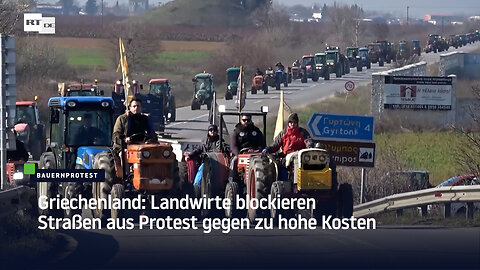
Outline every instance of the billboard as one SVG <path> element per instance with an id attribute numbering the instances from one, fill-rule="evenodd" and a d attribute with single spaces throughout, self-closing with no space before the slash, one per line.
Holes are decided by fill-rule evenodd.
<path id="1" fill-rule="evenodd" d="M 433 110 L 451 110 L 452 106 L 453 93 L 452 88 L 452 78 L 448 77 L 426 77 L 404 76 L 385 76 L 384 101 L 384 109 L 410 109 Z"/>

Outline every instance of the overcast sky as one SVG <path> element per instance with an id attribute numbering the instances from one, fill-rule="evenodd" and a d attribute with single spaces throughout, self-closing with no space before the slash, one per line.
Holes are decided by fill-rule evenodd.
<path id="1" fill-rule="evenodd" d="M 374 10 L 385 13 L 389 12 L 397 16 L 406 16 L 406 10 L 409 5 L 409 15 L 413 18 L 423 18 L 426 13 L 434 13 L 476 15 L 480 15 L 480 0 L 336 0 L 273 0 L 276 2 L 286 5 L 292 5 L 301 4 L 306 6 L 310 6 L 314 3 L 332 5 L 334 2 L 352 5 L 353 4 L 357 4 L 367 10 Z M 149 0 L 151 5 L 156 5 L 160 2 L 168 2 L 172 0 Z M 117 0 L 103 0 L 105 3 L 114 4 Z M 39 2 L 57 2 L 57 0 L 39 0 Z M 84 4 L 87 0 L 75 0 L 76 3 Z M 128 3 L 128 0 L 118 0 L 118 3 Z M 101 2 L 101 0 L 97 0 L 97 4 Z"/>

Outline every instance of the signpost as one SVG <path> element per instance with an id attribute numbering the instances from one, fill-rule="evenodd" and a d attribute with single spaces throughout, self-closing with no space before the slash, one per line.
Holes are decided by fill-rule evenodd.
<path id="1" fill-rule="evenodd" d="M 364 188 L 366 180 L 366 176 L 365 167 L 375 167 L 375 152 L 376 146 L 373 141 L 374 125 L 374 120 L 373 116 L 342 115 L 318 113 L 314 113 L 311 117 L 308 123 L 308 128 L 313 138 L 319 141 L 325 149 L 329 152 L 330 160 L 339 166 L 358 167 L 362 168 L 360 203 L 364 202 L 363 201 Z M 346 89 L 354 89 L 354 83 L 353 85 L 348 82 L 344 85 Z"/>
<path id="2" fill-rule="evenodd" d="M 323 140 L 329 140 L 333 139 L 338 140 L 367 141 L 373 141 L 374 123 L 374 118 L 371 116 L 343 115 L 316 113 L 313 114 L 308 123 L 308 127 L 314 139 Z"/>
<path id="3" fill-rule="evenodd" d="M 355 83 L 352 81 L 348 81 L 345 83 L 345 87 L 346 91 L 350 92 L 354 90 L 355 88 Z"/>

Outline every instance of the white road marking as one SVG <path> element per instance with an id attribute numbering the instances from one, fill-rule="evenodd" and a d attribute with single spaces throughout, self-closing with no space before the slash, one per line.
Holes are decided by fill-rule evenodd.
<path id="1" fill-rule="evenodd" d="M 263 100 L 258 100 L 254 102 L 255 104 L 263 102 Z"/>
<path id="2" fill-rule="evenodd" d="M 182 124 L 185 124 L 189 122 L 184 121 L 186 122 L 179 122 L 172 124 L 171 124 L 166 127 L 170 127 Z M 191 120 L 195 120 L 201 118 L 202 118 L 209 115 L 210 114 L 204 114 L 202 115 L 201 115 L 191 119 Z"/>

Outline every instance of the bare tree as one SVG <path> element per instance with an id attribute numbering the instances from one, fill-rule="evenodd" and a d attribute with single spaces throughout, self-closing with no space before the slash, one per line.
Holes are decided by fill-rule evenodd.
<path id="1" fill-rule="evenodd" d="M 158 40 L 149 30 L 148 25 L 128 23 L 129 24 L 117 24 L 112 26 L 110 42 L 114 50 L 111 50 L 113 59 L 116 64 L 119 60 L 118 39 L 120 36 L 124 43 L 129 69 L 133 71 L 137 68 L 137 69 L 149 67 L 153 63 L 152 59 L 155 59 L 155 54 L 162 51 L 161 43 Z"/>
<path id="2" fill-rule="evenodd" d="M 471 104 L 468 108 L 468 114 L 472 120 L 472 124 L 470 128 L 461 127 L 457 126 L 453 128 L 464 138 L 465 142 L 461 144 L 455 152 L 455 157 L 457 162 L 462 168 L 466 172 L 473 173 L 477 175 L 480 175 L 480 104 L 480 85 L 471 87 L 474 95 L 474 99 Z"/>
<path id="3" fill-rule="evenodd" d="M 21 12 L 25 10 L 29 7 L 28 1 L 23 0 L 16 3 L 3 0 L 0 0 L 0 33 L 5 34 L 14 34 L 16 25 L 19 20 Z"/>

